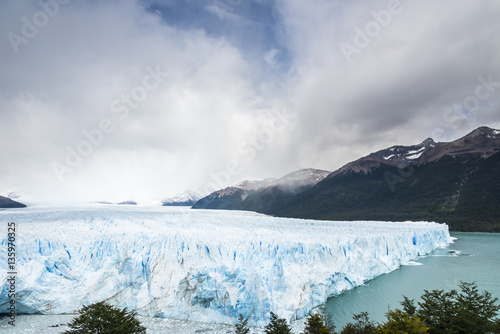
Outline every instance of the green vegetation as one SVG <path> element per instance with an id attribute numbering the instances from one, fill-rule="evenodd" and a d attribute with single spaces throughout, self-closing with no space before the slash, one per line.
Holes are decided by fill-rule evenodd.
<path id="1" fill-rule="evenodd" d="M 134 311 L 128 312 L 126 309 L 122 310 L 114 307 L 104 302 L 99 302 L 84 307 L 79 311 L 79 315 L 69 323 L 70 330 L 64 332 L 64 334 L 146 334 L 146 328 L 140 325 L 140 321 L 136 319 L 136 312 Z"/>
<path id="2" fill-rule="evenodd" d="M 401 304 L 404 309 L 389 310 L 386 314 L 387 321 L 379 324 L 372 322 L 369 318 L 368 313 L 364 312 L 353 316 L 354 321 L 345 325 L 339 334 L 473 334 L 500 334 L 500 321 L 498 317 L 500 309 L 497 298 L 493 298 L 489 292 L 480 292 L 476 284 L 461 282 L 460 291 L 454 290 L 446 292 L 442 290 L 425 291 L 418 303 L 405 297 Z M 306 320 L 303 334 L 337 334 L 335 327 L 330 318 L 318 313 L 313 313 Z M 292 334 L 291 330 L 285 319 L 280 319 L 277 315 L 271 312 L 270 322 L 265 328 L 265 334 Z M 243 322 L 241 317 L 239 323 Z"/>
<path id="3" fill-rule="evenodd" d="M 271 312 L 270 315 L 270 320 L 269 324 L 265 327 L 265 333 L 268 334 L 292 334 L 290 326 L 288 325 L 286 320 L 278 317 L 275 313 Z"/>
<path id="4" fill-rule="evenodd" d="M 460 285 L 461 291 L 452 290 L 448 292 L 441 290 L 426 291 L 422 297 L 423 302 L 418 303 L 420 307 L 416 312 L 417 316 L 421 318 L 430 328 L 429 333 L 432 334 L 451 333 L 455 334 L 466 333 L 474 334 L 485 333 L 500 333 L 500 329 L 497 318 L 500 307 L 497 303 L 498 299 L 492 297 L 489 292 L 480 293 L 475 283 L 466 283 L 462 282 Z"/>
<path id="5" fill-rule="evenodd" d="M 248 327 L 247 322 L 248 324 L 248 319 L 244 319 L 242 315 L 240 313 L 240 316 L 238 320 L 238 322 L 235 327 L 236 327 L 235 334 L 249 334 L 250 330 Z"/>
<path id="6" fill-rule="evenodd" d="M 328 328 L 322 318 L 320 314 L 316 313 L 314 314 L 310 314 L 306 321 L 306 326 L 304 330 L 303 334 L 330 334 L 331 328 Z M 334 328 L 332 332 L 333 334 L 334 330 Z"/>
<path id="7" fill-rule="evenodd" d="M 397 333 L 420 334 L 428 333 L 429 327 L 426 326 L 423 320 L 418 317 L 414 315 L 410 315 L 406 312 L 399 310 L 389 311 L 386 316 L 387 316 L 387 321 L 378 327 L 378 333 L 382 334 Z"/>
<path id="8" fill-rule="evenodd" d="M 367 312 L 362 312 L 353 316 L 354 322 L 346 324 L 340 333 L 341 334 L 377 334 L 377 328 L 375 323 L 370 320 Z"/>

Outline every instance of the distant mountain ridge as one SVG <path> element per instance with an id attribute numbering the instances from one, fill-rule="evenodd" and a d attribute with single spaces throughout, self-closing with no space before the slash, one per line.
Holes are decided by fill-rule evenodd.
<path id="1" fill-rule="evenodd" d="M 217 209 L 236 210 L 247 197 L 268 184 L 272 183 L 276 179 L 270 178 L 271 179 L 259 180 L 246 180 L 234 186 L 228 187 L 214 192 L 196 202 L 192 207 L 194 209 Z"/>
<path id="2" fill-rule="evenodd" d="M 290 173 L 279 179 L 272 178 L 258 181 L 252 180 L 245 181 L 233 187 L 228 187 L 212 193 L 201 199 L 193 205 L 193 209 L 218 209 L 255 211 L 265 213 L 274 211 L 276 205 L 283 204 L 297 194 L 311 187 L 325 178 L 330 172 L 314 169 L 303 169 Z"/>
<path id="3" fill-rule="evenodd" d="M 455 157 L 455 156 L 467 154 L 479 154 L 481 158 L 488 158 L 500 151 L 500 130 L 492 129 L 488 127 L 480 127 L 463 137 L 451 142 L 439 143 L 431 150 L 426 151 L 422 154 L 421 159 L 417 160 L 417 163 L 422 164 L 431 162 L 442 158 L 447 155 Z"/>
<path id="4" fill-rule="evenodd" d="M 373 169 L 385 165 L 393 166 L 399 168 L 404 168 L 419 159 L 423 153 L 437 146 L 433 139 L 429 138 L 417 145 L 405 146 L 393 146 L 389 148 L 381 150 L 347 164 L 329 175 L 331 177 L 351 171 L 354 172 L 370 173 Z"/>
<path id="5" fill-rule="evenodd" d="M 201 194 L 196 191 L 192 190 L 188 190 L 186 191 L 173 197 L 166 198 L 162 200 L 162 206 L 193 206 L 197 201 L 203 197 Z"/>
<path id="6" fill-rule="evenodd" d="M 486 158 L 500 151 L 500 147 L 498 139 L 500 139 L 500 131 L 486 127 L 480 127 L 465 136 L 452 142 L 445 142 L 435 143 L 432 138 L 428 138 L 421 143 L 416 145 L 406 146 L 395 146 L 375 152 L 347 164 L 330 174 L 329 178 L 349 171 L 358 172 L 369 173 L 374 169 L 384 165 L 402 168 L 415 164 L 420 165 L 428 163 L 442 158 L 447 155 L 452 156 L 467 154 L 480 154 L 482 158 Z"/>
<path id="7" fill-rule="evenodd" d="M 290 173 L 279 179 L 264 186 L 248 196 L 240 205 L 237 209 L 244 210 L 254 211 L 267 214 L 271 214 L 281 207 L 287 204 L 293 197 L 302 192 L 309 189 L 313 186 L 327 177 L 330 173 L 329 171 L 307 168 L 309 169 L 303 169 Z"/>
<path id="8" fill-rule="evenodd" d="M 7 197 L 0 196 L 0 208 L 22 208 L 26 207 L 26 205 L 15 201 Z"/>

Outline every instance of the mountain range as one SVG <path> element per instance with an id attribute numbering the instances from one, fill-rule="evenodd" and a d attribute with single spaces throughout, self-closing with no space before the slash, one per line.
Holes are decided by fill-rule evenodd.
<path id="1" fill-rule="evenodd" d="M 408 146 L 393 146 L 373 153 L 351 162 L 332 172 L 309 168 L 296 171 L 277 179 L 249 180 L 214 192 L 204 197 L 193 191 L 162 200 L 163 206 L 192 205 L 192 209 L 217 209 L 254 211 L 275 216 L 329 220 L 362 220 L 385 221 L 426 220 L 447 223 L 452 231 L 477 231 L 500 232 L 500 131 L 486 127 L 479 127 L 467 135 L 452 142 L 435 142 L 430 137 L 419 144 Z M 7 197 L 0 196 L 0 208 L 21 208 L 26 206 Z"/>
<path id="2" fill-rule="evenodd" d="M 463 137 L 451 142 L 435 142 L 430 137 L 418 145 L 406 146 L 394 146 L 376 152 L 352 162 L 331 173 L 313 169 L 300 170 L 277 180 L 253 181 L 251 188 L 241 184 L 217 191 L 199 200 L 192 208 L 249 210 L 277 216 L 301 218 L 336 220 L 387 220 L 391 221 L 414 220 L 429 220 L 447 223 L 453 231 L 481 231 L 500 232 L 500 131 L 486 127 L 480 127 Z"/>
<path id="3" fill-rule="evenodd" d="M 234 186 L 225 188 L 214 192 L 203 198 L 193 205 L 193 209 L 230 209 L 254 211 L 270 214 L 274 211 L 275 207 L 280 207 L 287 203 L 289 199 L 298 194 L 303 192 L 322 180 L 330 173 L 328 171 L 313 169 L 302 169 L 286 175 L 279 179 L 270 178 L 258 181 L 245 181 Z"/>

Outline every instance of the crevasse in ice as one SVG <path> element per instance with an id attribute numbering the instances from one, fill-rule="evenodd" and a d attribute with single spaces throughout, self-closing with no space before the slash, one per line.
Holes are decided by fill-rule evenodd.
<path id="1" fill-rule="evenodd" d="M 252 213 L 159 208 L 99 206 L 74 208 L 32 208 L 0 211 L 0 221 L 16 221 L 17 231 L 17 312 L 53 314 L 76 312 L 82 305 L 104 300 L 114 305 L 137 310 L 139 314 L 207 322 L 234 323 L 240 314 L 249 318 L 252 325 L 265 325 L 271 311 L 289 320 L 301 318 L 328 298 L 376 277 L 450 242 L 447 225 L 425 222 L 333 222 L 269 217 Z M 0 295 L 0 309 L 5 310 L 9 300 L 7 294 L 7 265 L 5 260 L 0 263 L 0 277 L 3 283 Z M 0 259 L 6 259 L 6 232 L 1 242 Z"/>

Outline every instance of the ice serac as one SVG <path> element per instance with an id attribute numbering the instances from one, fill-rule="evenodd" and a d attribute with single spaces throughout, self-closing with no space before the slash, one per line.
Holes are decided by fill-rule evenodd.
<path id="1" fill-rule="evenodd" d="M 164 208 L 154 208 L 101 206 L 97 208 L 66 208 L 62 209 L 36 208 L 0 212 L 0 221 L 15 221 L 18 227 L 17 309 L 19 313 L 43 313 L 50 314 L 74 312 L 83 305 L 104 300 L 118 306 L 137 310 L 140 314 L 208 322 L 234 323 L 240 314 L 250 318 L 252 324 L 262 325 L 267 322 L 270 310 L 290 320 L 306 316 L 311 309 L 325 302 L 327 298 L 339 294 L 381 274 L 389 272 L 419 256 L 446 245 L 450 239 L 447 225 L 425 222 L 334 222 L 277 218 L 242 212 L 175 210 Z M 0 295 L 0 309 L 5 310 L 8 302 L 7 287 L 4 283 Z M 0 271 L 0 277 L 6 283 L 7 268 L 3 260 Z M 6 240 L 2 239 L 0 257 L 5 259 Z"/>

